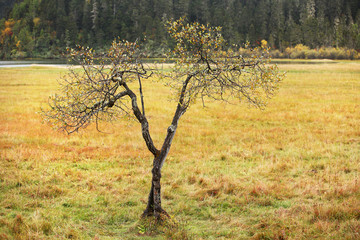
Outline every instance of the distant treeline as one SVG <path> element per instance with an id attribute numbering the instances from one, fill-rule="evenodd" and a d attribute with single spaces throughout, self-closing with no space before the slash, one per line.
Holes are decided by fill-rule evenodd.
<path id="1" fill-rule="evenodd" d="M 1 35 L 0 40 L 0 58 L 43 57 L 51 57 L 58 56 L 67 47 L 72 47 L 78 44 L 102 49 L 110 45 L 113 39 L 117 37 L 132 41 L 138 39 L 142 41 L 146 40 L 143 45 L 148 52 L 155 56 L 163 53 L 171 44 L 163 27 L 163 20 L 185 16 L 190 21 L 198 21 L 202 23 L 223 27 L 222 32 L 230 47 L 236 44 L 242 44 L 248 41 L 254 45 L 258 44 L 262 39 L 266 40 L 269 46 L 283 53 L 288 49 L 301 44 L 313 49 L 324 47 L 352 49 L 360 49 L 360 0 L 354 0 L 22 0 L 8 0 L 2 2 L 2 9 L 11 8 L 7 13 L 0 12 L 5 17 L 0 20 Z"/>

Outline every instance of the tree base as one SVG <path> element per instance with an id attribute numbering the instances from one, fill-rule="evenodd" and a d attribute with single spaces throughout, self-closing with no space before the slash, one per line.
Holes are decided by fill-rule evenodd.
<path id="1" fill-rule="evenodd" d="M 190 239 L 186 230 L 184 224 L 177 222 L 174 218 L 170 218 L 168 214 L 160 214 L 160 220 L 153 215 L 155 214 L 143 214 L 141 219 L 136 223 L 132 229 L 140 236 L 152 236 L 161 235 L 162 239 L 177 239 L 186 240 Z"/>
<path id="2" fill-rule="evenodd" d="M 155 211 L 154 209 L 148 208 L 142 213 L 141 218 L 149 218 L 154 217 L 156 220 L 161 221 L 166 220 L 164 219 L 169 219 L 171 218 L 169 214 L 163 209 L 161 208 Z"/>

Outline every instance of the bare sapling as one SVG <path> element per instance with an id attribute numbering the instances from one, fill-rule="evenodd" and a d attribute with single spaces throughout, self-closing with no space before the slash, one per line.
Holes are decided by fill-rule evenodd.
<path id="1" fill-rule="evenodd" d="M 151 185 L 147 206 L 142 216 L 160 218 L 169 216 L 161 204 L 161 171 L 167 157 L 181 117 L 185 114 L 191 104 L 198 100 L 204 104 L 210 99 L 227 103 L 236 103 L 244 101 L 260 109 L 265 107 L 267 100 L 274 95 L 283 77 L 275 64 L 271 66 L 266 43 L 252 50 L 252 56 L 245 57 L 240 55 L 236 49 L 227 47 L 221 33 L 221 28 L 195 23 L 187 23 L 181 17 L 179 20 L 166 22 L 166 28 L 175 45 L 168 57 L 174 59 L 176 63 L 169 65 L 170 71 L 164 71 L 152 70 L 145 66 L 142 60 L 143 54 L 137 42 L 115 40 L 107 52 L 101 56 L 97 55 L 94 50 L 82 47 L 70 50 L 70 57 L 79 64 L 80 68 L 70 68 L 67 74 L 61 81 L 61 93 L 49 98 L 49 109 L 43 111 L 44 118 L 53 125 L 69 133 L 75 132 L 93 122 L 98 126 L 101 121 L 117 119 L 122 116 L 133 116 L 141 124 L 141 132 L 147 148 L 153 156 L 153 161 Z M 157 146 L 152 139 L 148 122 L 145 112 L 145 102 L 142 82 L 150 77 L 158 79 L 173 91 L 172 97 L 177 104 L 172 120 L 168 128 L 162 145 Z M 135 86 L 139 89 L 134 90 L 129 86 Z"/>

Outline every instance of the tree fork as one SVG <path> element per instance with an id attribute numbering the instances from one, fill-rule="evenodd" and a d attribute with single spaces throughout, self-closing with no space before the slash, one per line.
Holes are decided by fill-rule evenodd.
<path id="1" fill-rule="evenodd" d="M 180 118 L 185 112 L 188 106 L 184 106 L 184 98 L 185 92 L 192 75 L 189 75 L 183 84 L 178 105 L 176 110 L 171 124 L 168 128 L 166 136 L 161 150 L 157 156 L 156 155 L 153 162 L 152 177 L 152 183 L 151 188 L 148 199 L 147 207 L 141 217 L 155 216 L 159 220 L 161 219 L 161 215 L 165 215 L 166 217 L 170 217 L 166 211 L 161 207 L 161 181 L 160 183 L 161 175 L 161 169 L 166 159 L 168 153 L 170 149 L 178 124 Z"/>

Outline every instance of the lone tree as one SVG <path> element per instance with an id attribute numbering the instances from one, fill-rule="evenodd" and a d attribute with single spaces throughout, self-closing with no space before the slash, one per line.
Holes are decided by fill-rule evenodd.
<path id="1" fill-rule="evenodd" d="M 164 84 L 175 91 L 174 97 L 177 102 L 177 106 L 172 120 L 161 148 L 156 147 L 151 137 L 148 120 L 145 114 L 144 100 L 142 92 L 142 80 L 151 77 L 153 71 L 145 67 L 142 62 L 142 53 L 136 42 L 114 41 L 106 55 L 101 56 L 101 62 L 96 62 L 95 52 L 91 49 L 81 47 L 70 50 L 71 57 L 81 65 L 81 71 L 70 68 L 68 74 L 62 79 L 62 94 L 49 98 L 50 109 L 42 113 L 51 124 L 56 125 L 67 132 L 72 133 L 92 122 L 96 122 L 96 127 L 99 120 L 109 120 L 122 114 L 133 114 L 141 126 L 142 135 L 148 149 L 154 156 L 153 162 L 151 186 L 147 206 L 142 217 L 154 216 L 159 219 L 162 215 L 169 216 L 161 205 L 161 171 L 171 146 L 180 118 L 196 99 L 201 99 L 203 103 L 208 98 L 223 101 L 243 100 L 258 108 L 264 107 L 267 99 L 271 97 L 277 89 L 282 76 L 276 66 L 268 64 L 269 60 L 266 47 L 262 46 L 252 50 L 252 57 L 243 57 L 236 51 L 228 49 L 220 32 L 222 28 L 194 23 L 186 23 L 181 17 L 178 21 L 167 21 L 166 28 L 175 44 L 173 51 L 169 56 L 176 60 L 171 66 L 170 72 L 157 71 L 158 76 Z M 137 95 L 129 86 L 130 81 L 138 84 L 140 101 Z"/>

